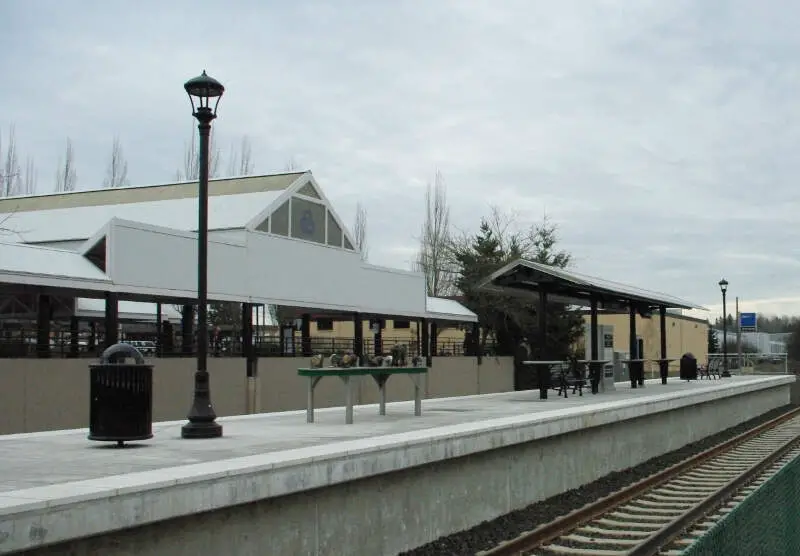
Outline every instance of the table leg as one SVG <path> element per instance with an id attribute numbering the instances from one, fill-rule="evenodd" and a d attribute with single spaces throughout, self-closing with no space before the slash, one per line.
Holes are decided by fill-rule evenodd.
<path id="1" fill-rule="evenodd" d="M 662 384 L 667 384 L 667 382 L 669 362 L 665 361 L 661 361 L 659 362 L 660 368 L 660 373 Z"/>
<path id="2" fill-rule="evenodd" d="M 414 397 L 415 402 L 414 415 L 417 416 L 421 416 L 421 398 L 420 375 L 409 375 L 414 383 Z"/>
<path id="3" fill-rule="evenodd" d="M 314 423 L 314 389 L 317 384 L 321 379 L 321 377 L 309 377 L 308 389 L 307 398 L 307 423 Z"/>
<path id="4" fill-rule="evenodd" d="M 342 377 L 345 388 L 345 393 L 346 413 L 345 418 L 346 424 L 353 424 L 353 412 L 352 387 L 351 377 L 347 376 Z"/>
<path id="5" fill-rule="evenodd" d="M 386 383 L 390 375 L 372 375 L 377 384 L 379 388 L 379 415 L 386 415 Z"/>
<path id="6" fill-rule="evenodd" d="M 548 393 L 550 378 L 550 367 L 547 365 L 536 365 L 537 378 L 539 387 L 540 395 L 540 399 L 548 399 Z"/>

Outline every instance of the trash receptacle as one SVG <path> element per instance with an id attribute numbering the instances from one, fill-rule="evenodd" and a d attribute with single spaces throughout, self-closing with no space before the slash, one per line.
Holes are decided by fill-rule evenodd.
<path id="1" fill-rule="evenodd" d="M 152 437 L 152 365 L 145 364 L 143 355 L 133 346 L 119 343 L 111 346 L 102 353 L 99 364 L 90 364 L 90 413 L 89 440 L 117 442 L 120 447 L 126 441 L 146 440 Z M 133 358 L 135 363 L 125 362 L 125 358 Z"/>
<path id="2" fill-rule="evenodd" d="M 697 380 L 698 374 L 698 367 L 696 359 L 692 353 L 685 353 L 680 360 L 680 380 Z"/>

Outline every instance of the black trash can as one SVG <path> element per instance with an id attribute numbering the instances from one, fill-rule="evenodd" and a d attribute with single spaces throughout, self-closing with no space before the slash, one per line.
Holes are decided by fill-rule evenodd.
<path id="1" fill-rule="evenodd" d="M 680 360 L 680 380 L 697 380 L 698 376 L 698 366 L 697 361 L 693 354 L 689 353 L 685 353 Z"/>
<path id="2" fill-rule="evenodd" d="M 120 447 L 127 441 L 147 440 L 152 437 L 152 365 L 147 365 L 141 353 L 134 346 L 119 343 L 111 346 L 102 353 L 99 364 L 90 364 L 90 414 L 89 439 L 97 441 L 117 442 Z M 126 358 L 133 358 L 135 363 L 124 362 Z"/>

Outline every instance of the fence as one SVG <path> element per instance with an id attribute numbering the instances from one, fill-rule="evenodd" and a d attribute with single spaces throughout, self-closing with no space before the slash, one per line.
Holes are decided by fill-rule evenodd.
<path id="1" fill-rule="evenodd" d="M 731 371 L 742 374 L 789 374 L 789 363 L 787 354 L 781 353 L 744 353 L 740 356 L 734 353 L 727 356 L 728 368 Z M 723 354 L 709 354 L 709 362 L 716 359 L 721 362 L 725 359 Z"/>
<path id="2" fill-rule="evenodd" d="M 792 556 L 800 554 L 800 458 L 796 458 L 746 498 L 702 537 L 692 544 L 683 554 L 690 556 L 715 556 L 719 555 L 732 556 L 776 556 L 781 555 Z"/>
<path id="3" fill-rule="evenodd" d="M 50 336 L 48 344 L 40 347 L 37 342 L 37 331 L 33 329 L 4 330 L 0 340 L 0 358 L 49 357 L 97 357 L 102 350 L 105 342 L 102 330 L 92 333 L 80 331 L 75 339 L 68 330 L 54 331 Z M 190 343 L 185 345 L 181 330 L 163 336 L 162 343 L 153 333 L 127 334 L 120 340 L 131 342 L 148 355 L 155 355 L 163 357 L 190 356 L 196 353 L 195 337 L 190 338 Z M 298 334 L 281 339 L 277 334 L 254 335 L 253 344 L 256 355 L 260 357 L 289 357 L 303 355 L 302 337 Z M 209 355 L 217 357 L 241 357 L 243 353 L 241 337 L 237 333 L 209 336 Z M 350 337 L 311 336 L 310 341 L 310 351 L 328 356 L 333 353 L 355 350 L 355 339 Z M 380 348 L 381 353 L 389 353 L 395 345 L 406 345 L 410 356 L 421 354 L 420 340 L 413 336 L 382 336 Z M 436 343 L 435 356 L 455 356 L 474 355 L 461 340 L 439 338 Z M 363 353 L 369 355 L 375 354 L 375 342 L 371 336 L 363 339 Z M 493 345 L 488 343 L 483 355 L 495 355 Z"/>

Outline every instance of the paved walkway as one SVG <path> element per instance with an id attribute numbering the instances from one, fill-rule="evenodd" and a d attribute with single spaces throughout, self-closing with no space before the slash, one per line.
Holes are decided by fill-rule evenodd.
<path id="1" fill-rule="evenodd" d="M 354 410 L 354 425 L 344 425 L 344 408 L 317 409 L 315 423 L 307 424 L 305 411 L 298 411 L 222 418 L 224 437 L 211 440 L 184 440 L 180 438 L 181 422 L 154 423 L 154 439 L 119 449 L 112 444 L 89 441 L 86 429 L 0 436 L 0 498 L 15 490 L 177 466 L 334 443 L 350 440 L 535 413 L 543 417 L 560 414 L 569 409 L 595 404 L 599 408 L 666 394 L 721 388 L 730 384 L 761 380 L 765 377 L 733 377 L 727 379 L 687 383 L 673 379 L 666 387 L 658 381 L 647 381 L 647 387 L 633 390 L 625 383 L 619 383 L 615 392 L 558 397 L 551 391 L 548 400 L 538 400 L 538 390 L 456 398 L 423 400 L 422 417 L 413 417 L 413 402 L 387 403 L 387 416 L 378 416 L 377 405 L 357 406 Z"/>

